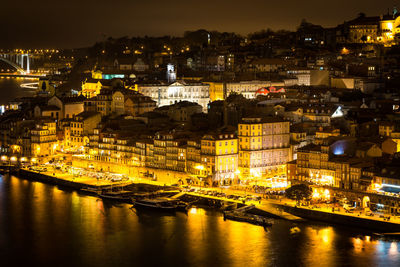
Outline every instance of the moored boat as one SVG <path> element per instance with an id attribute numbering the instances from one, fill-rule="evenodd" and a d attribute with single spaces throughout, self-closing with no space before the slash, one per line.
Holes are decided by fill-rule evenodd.
<path id="1" fill-rule="evenodd" d="M 186 203 L 176 199 L 164 198 L 143 198 L 141 199 L 133 199 L 133 201 L 134 207 L 141 208 L 147 208 L 163 210 L 170 211 L 187 211 L 189 205 Z"/>
<path id="2" fill-rule="evenodd" d="M 231 212 L 224 212 L 224 220 L 229 219 L 227 220 L 232 220 L 241 222 L 245 222 L 249 223 L 266 227 L 271 226 L 272 226 L 272 222 L 265 218 L 261 216 L 243 213 L 233 211 Z"/>
<path id="3" fill-rule="evenodd" d="M 126 193 L 130 193 L 131 192 L 126 192 L 118 191 L 120 192 L 115 192 L 109 191 L 111 192 L 103 192 L 98 194 L 99 197 L 103 199 L 122 202 L 128 203 L 132 203 L 132 199 L 130 195 Z"/>
<path id="4" fill-rule="evenodd" d="M 171 211 L 175 211 L 177 207 L 176 203 L 172 202 L 167 199 L 157 198 L 152 199 L 148 198 L 142 198 L 144 199 L 133 200 L 133 204 L 135 208 L 147 208 L 165 210 Z"/>

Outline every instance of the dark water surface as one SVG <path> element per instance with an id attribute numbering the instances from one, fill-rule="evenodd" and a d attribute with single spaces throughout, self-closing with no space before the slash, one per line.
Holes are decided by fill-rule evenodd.
<path id="1" fill-rule="evenodd" d="M 3 105 L 8 103 L 8 102 L 20 97 L 29 97 L 34 95 L 35 91 L 30 89 L 22 88 L 19 86 L 23 83 L 33 83 L 38 81 L 39 80 L 35 79 L 11 78 L 1 77 L 0 78 L 0 105 Z"/>
<path id="2" fill-rule="evenodd" d="M 400 247 L 397 241 L 377 239 L 360 230 L 314 223 L 299 223 L 300 233 L 291 235 L 290 230 L 296 223 L 278 220 L 268 232 L 261 227 L 239 222 L 225 221 L 219 212 L 197 208 L 192 208 L 187 215 L 181 213 L 167 214 L 145 211 L 139 212 L 127 204 L 114 205 L 92 196 L 83 195 L 74 191 L 65 191 L 53 186 L 8 176 L 0 176 L 0 266 L 247 266 L 400 266 Z"/>

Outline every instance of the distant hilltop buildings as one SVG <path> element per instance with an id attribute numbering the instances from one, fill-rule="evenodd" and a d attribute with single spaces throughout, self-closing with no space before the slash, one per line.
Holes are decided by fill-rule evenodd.
<path id="1" fill-rule="evenodd" d="M 321 26 L 308 23 L 304 19 L 297 31 L 297 37 L 298 41 L 302 42 L 306 45 L 315 46 L 322 46 L 340 44 L 381 44 L 387 47 L 399 44 L 400 38 L 400 15 L 396 7 L 395 7 L 392 12 L 384 15 L 376 16 L 366 16 L 364 13 L 360 13 L 356 18 L 349 21 L 346 21 L 334 28 L 324 28 Z"/>

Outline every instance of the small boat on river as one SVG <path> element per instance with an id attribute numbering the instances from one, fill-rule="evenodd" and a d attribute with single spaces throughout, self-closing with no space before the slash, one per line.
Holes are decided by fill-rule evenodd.
<path id="1" fill-rule="evenodd" d="M 114 201 L 117 201 L 127 203 L 132 203 L 131 192 L 129 191 L 109 191 L 107 192 L 103 192 L 98 194 L 99 197 L 103 199 Z"/>
<path id="2" fill-rule="evenodd" d="M 261 216 L 232 211 L 228 211 L 224 212 L 224 220 L 231 220 L 235 221 L 251 223 L 251 224 L 263 226 L 265 227 L 272 226 L 272 222 L 269 220 Z"/>
<path id="3" fill-rule="evenodd" d="M 187 211 L 187 210 L 189 206 L 188 204 L 177 199 L 163 198 L 143 198 L 141 199 L 133 199 L 133 204 L 135 208 L 146 208 L 162 210 L 167 211 Z"/>

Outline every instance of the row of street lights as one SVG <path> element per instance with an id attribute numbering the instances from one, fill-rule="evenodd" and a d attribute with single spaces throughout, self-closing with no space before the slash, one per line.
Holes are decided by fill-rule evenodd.
<path id="1" fill-rule="evenodd" d="M 2 162 L 6 162 L 8 161 L 11 165 L 11 161 L 13 163 L 15 163 L 19 161 L 22 163 L 26 163 L 29 162 L 28 158 L 26 157 L 20 157 L 19 160 L 17 156 L 12 156 L 8 157 L 7 155 L 2 155 L 0 158 Z M 37 159 L 35 158 L 31 158 L 30 162 L 32 163 L 36 163 L 37 161 Z"/>

